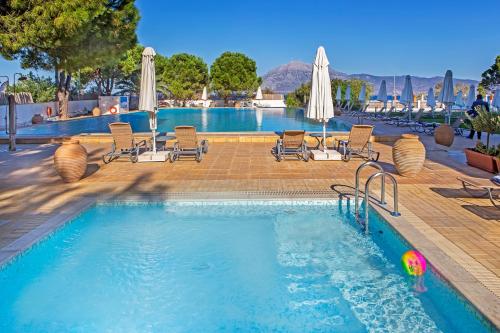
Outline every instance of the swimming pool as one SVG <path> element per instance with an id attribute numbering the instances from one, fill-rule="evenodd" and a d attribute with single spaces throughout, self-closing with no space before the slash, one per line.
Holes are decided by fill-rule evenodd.
<path id="1" fill-rule="evenodd" d="M 281 131 L 287 129 L 302 129 L 308 131 L 322 131 L 322 124 L 305 118 L 303 109 L 248 109 L 228 108 L 188 109 L 160 109 L 158 115 L 158 132 L 172 131 L 178 125 L 191 125 L 196 126 L 197 130 L 203 132 L 237 132 L 260 131 Z M 82 133 L 109 133 L 108 123 L 118 121 L 130 122 L 135 132 L 150 132 L 147 112 L 134 112 L 134 113 L 78 119 L 37 125 L 18 129 L 18 135 L 39 135 L 43 136 L 74 135 Z M 349 124 L 333 119 L 328 123 L 328 131 L 343 131 L 351 129 Z"/>
<path id="2" fill-rule="evenodd" d="M 354 223 L 350 205 L 336 201 L 209 201 L 205 202 L 136 203 L 103 204 L 91 208 L 0 270 L 0 332 L 64 332 L 68 331 L 99 332 L 108 331 L 127 332 L 372 332 L 485 332 L 489 329 L 470 306 L 429 269 L 425 277 L 427 292 L 419 293 L 413 289 L 414 281 L 403 273 L 400 263 L 401 255 L 409 248 L 390 227 L 375 214 L 371 214 L 371 236 L 365 236 Z"/>

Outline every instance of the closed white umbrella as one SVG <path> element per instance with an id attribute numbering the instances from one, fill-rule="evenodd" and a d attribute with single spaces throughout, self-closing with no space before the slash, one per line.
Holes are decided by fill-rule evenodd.
<path id="1" fill-rule="evenodd" d="M 496 110 L 499 110 L 500 108 L 500 89 L 496 89 L 495 93 L 494 94 L 494 98 L 492 102 L 492 106 L 498 109 Z"/>
<path id="2" fill-rule="evenodd" d="M 347 110 L 350 110 L 350 106 L 351 92 L 351 86 L 349 85 L 347 85 L 345 93 L 345 97 L 346 103 L 345 108 L 347 108 Z"/>
<path id="3" fill-rule="evenodd" d="M 405 105 L 408 109 L 408 116 L 409 120 L 411 120 L 411 116 L 413 99 L 413 91 L 411 79 L 410 75 L 406 75 L 405 80 L 404 87 L 401 95 L 400 102 Z"/>
<path id="4" fill-rule="evenodd" d="M 427 105 L 433 108 L 436 106 L 436 101 L 433 88 L 429 88 L 427 96 Z"/>
<path id="5" fill-rule="evenodd" d="M 451 116 L 451 106 L 454 104 L 455 100 L 452 71 L 451 70 L 447 70 L 443 83 L 442 92 L 442 100 L 441 102 L 445 104 L 448 112 L 448 124 L 450 124 Z"/>
<path id="6" fill-rule="evenodd" d="M 465 105 L 467 109 L 470 109 L 476 98 L 476 94 L 475 87 L 472 83 L 469 88 L 469 91 Z"/>
<path id="7" fill-rule="evenodd" d="M 147 46 L 142 53 L 142 60 L 141 77 L 139 101 L 139 110 L 148 112 L 149 116 L 150 128 L 152 130 L 153 140 L 153 153 L 156 153 L 156 138 L 155 140 L 157 125 L 157 105 L 156 82 L 154 58 L 156 54 L 153 48 Z"/>
<path id="8" fill-rule="evenodd" d="M 434 117 L 434 112 L 436 104 L 436 101 L 433 88 L 429 88 L 427 96 L 427 104 L 430 108 L 431 106 L 431 116 Z"/>
<path id="9" fill-rule="evenodd" d="M 323 122 L 323 147 L 326 151 L 326 124 L 330 118 L 334 118 L 334 111 L 331 90 L 331 83 L 328 70 L 329 62 L 324 49 L 321 45 L 317 51 L 315 60 L 313 64 L 312 80 L 311 89 L 311 93 L 306 115 L 308 118 L 317 120 Z"/>
<path id="10" fill-rule="evenodd" d="M 381 82 L 377 96 L 377 100 L 384 103 L 384 110 L 387 106 L 387 89 L 386 82 L 385 80 L 381 80 L 383 81 Z"/>
<path id="11" fill-rule="evenodd" d="M 377 100 L 381 102 L 387 102 L 387 90 L 386 81 L 384 80 L 383 79 L 380 85 L 377 97 Z"/>
<path id="12" fill-rule="evenodd" d="M 358 100 L 361 102 L 364 102 L 366 99 L 366 86 L 367 85 L 363 84 L 360 90 L 360 92 L 358 96 Z"/>
<path id="13" fill-rule="evenodd" d="M 336 95 L 336 101 L 340 103 L 342 99 L 341 85 L 340 87 L 340 84 L 337 88 Z"/>
<path id="14" fill-rule="evenodd" d="M 263 96 L 262 91 L 260 85 L 257 90 L 256 97 L 255 99 L 258 100 L 262 100 L 263 98 Z"/>
<path id="15" fill-rule="evenodd" d="M 202 95 L 201 99 L 204 101 L 206 101 L 208 98 L 207 90 L 206 85 L 203 89 Z"/>
<path id="16" fill-rule="evenodd" d="M 459 91 L 456 96 L 455 98 L 455 102 L 454 103 L 457 107 L 461 108 L 465 107 L 465 103 L 463 99 L 463 95 L 462 91 Z"/>
<path id="17" fill-rule="evenodd" d="M 345 95 L 345 99 L 346 101 L 350 101 L 351 97 L 351 87 L 350 85 L 351 84 L 347 85 Z"/>

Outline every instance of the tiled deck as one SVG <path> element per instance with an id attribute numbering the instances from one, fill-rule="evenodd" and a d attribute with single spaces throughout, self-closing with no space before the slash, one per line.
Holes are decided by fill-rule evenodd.
<path id="1" fill-rule="evenodd" d="M 291 159 L 278 163 L 270 153 L 272 143 L 212 143 L 208 154 L 200 164 L 190 160 L 173 163 L 160 163 L 132 164 L 125 160 L 103 165 L 99 157 L 110 147 L 105 144 L 86 144 L 90 157 L 87 177 L 76 184 L 64 184 L 57 176 L 52 165 L 52 154 L 57 147 L 53 145 L 20 146 L 21 151 L 13 153 L 0 152 L 0 250 L 55 215 L 66 216 L 72 203 L 77 203 L 88 197 L 98 196 L 105 198 L 132 195 L 141 197 L 162 196 L 168 193 L 187 192 L 203 192 L 207 194 L 226 192 L 226 196 L 239 195 L 244 191 L 304 191 L 312 196 L 318 193 L 334 196 L 353 194 L 354 173 L 361 160 L 353 160 L 348 163 L 311 161 L 307 163 Z M 450 159 L 446 152 L 434 150 L 429 143 L 428 156 L 424 169 L 417 178 L 404 178 L 397 175 L 392 164 L 390 145 L 375 143 L 375 149 L 381 152 L 381 163 L 386 170 L 394 174 L 400 186 L 401 219 L 392 219 L 391 223 L 430 259 L 431 263 L 451 261 L 456 266 L 436 265 L 446 274 L 448 279 L 477 304 L 484 303 L 480 306 L 496 324 L 500 323 L 500 211 L 493 208 L 487 199 L 472 198 L 461 189 L 456 177 L 461 174 L 483 177 L 492 176 Z M 363 174 L 363 178 L 371 171 L 367 170 Z M 445 257 L 435 248 L 445 252 Z"/>

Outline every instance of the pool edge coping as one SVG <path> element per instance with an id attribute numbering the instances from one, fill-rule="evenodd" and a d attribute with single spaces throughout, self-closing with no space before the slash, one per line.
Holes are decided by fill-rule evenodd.
<path id="1" fill-rule="evenodd" d="M 466 299 L 478 313 L 491 323 L 494 328 L 500 329 L 500 312 L 494 308 L 500 309 L 500 297 L 473 274 L 494 274 L 428 225 L 400 203 L 399 209 L 403 216 L 393 217 L 386 209 L 371 202 L 371 206 L 404 240 L 424 254 L 430 264 L 452 289 Z M 2 267 L 43 239 L 75 218 L 87 209 L 96 204 L 114 202 L 122 203 L 131 202 L 180 202 L 184 201 L 191 202 L 195 200 L 206 201 L 218 201 L 222 200 L 241 201 L 269 200 L 276 201 L 300 201 L 353 200 L 352 196 L 338 197 L 332 197 L 332 192 L 318 193 L 312 193 L 308 191 L 289 191 L 287 195 L 281 191 L 243 191 L 241 192 L 167 192 L 163 194 L 152 193 L 146 196 L 142 195 L 126 194 L 118 196 L 104 195 L 82 196 L 78 202 L 67 205 L 64 212 L 51 214 L 42 224 L 0 249 L 0 267 Z M 472 272 L 468 270 L 465 265 L 473 263 Z M 494 286 L 500 289 L 497 277 Z M 431 240 L 425 233 L 433 234 Z M 388 195 L 388 202 L 393 199 Z M 439 244 L 435 243 L 439 239 Z"/>

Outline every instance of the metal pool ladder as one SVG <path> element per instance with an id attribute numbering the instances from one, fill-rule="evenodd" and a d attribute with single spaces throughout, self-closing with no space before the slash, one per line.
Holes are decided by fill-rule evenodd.
<path id="1" fill-rule="evenodd" d="M 401 215 L 398 210 L 398 187 L 396 179 L 390 174 L 384 171 L 383 167 L 378 163 L 374 161 L 367 161 L 359 166 L 356 171 L 355 182 L 355 217 L 357 222 L 361 224 L 364 228 L 365 233 L 368 233 L 369 229 L 369 199 L 370 185 L 375 179 L 380 177 L 382 182 L 381 185 L 381 191 L 379 204 L 383 206 L 386 205 L 385 196 L 385 185 L 386 177 L 390 179 L 393 185 L 393 196 L 394 200 L 393 209 L 391 215 L 396 217 Z M 364 199 L 364 214 L 365 212 L 364 222 L 359 222 L 359 179 L 361 171 L 368 166 L 371 166 L 379 170 L 379 171 L 371 175 L 367 180 L 365 184 Z"/>

